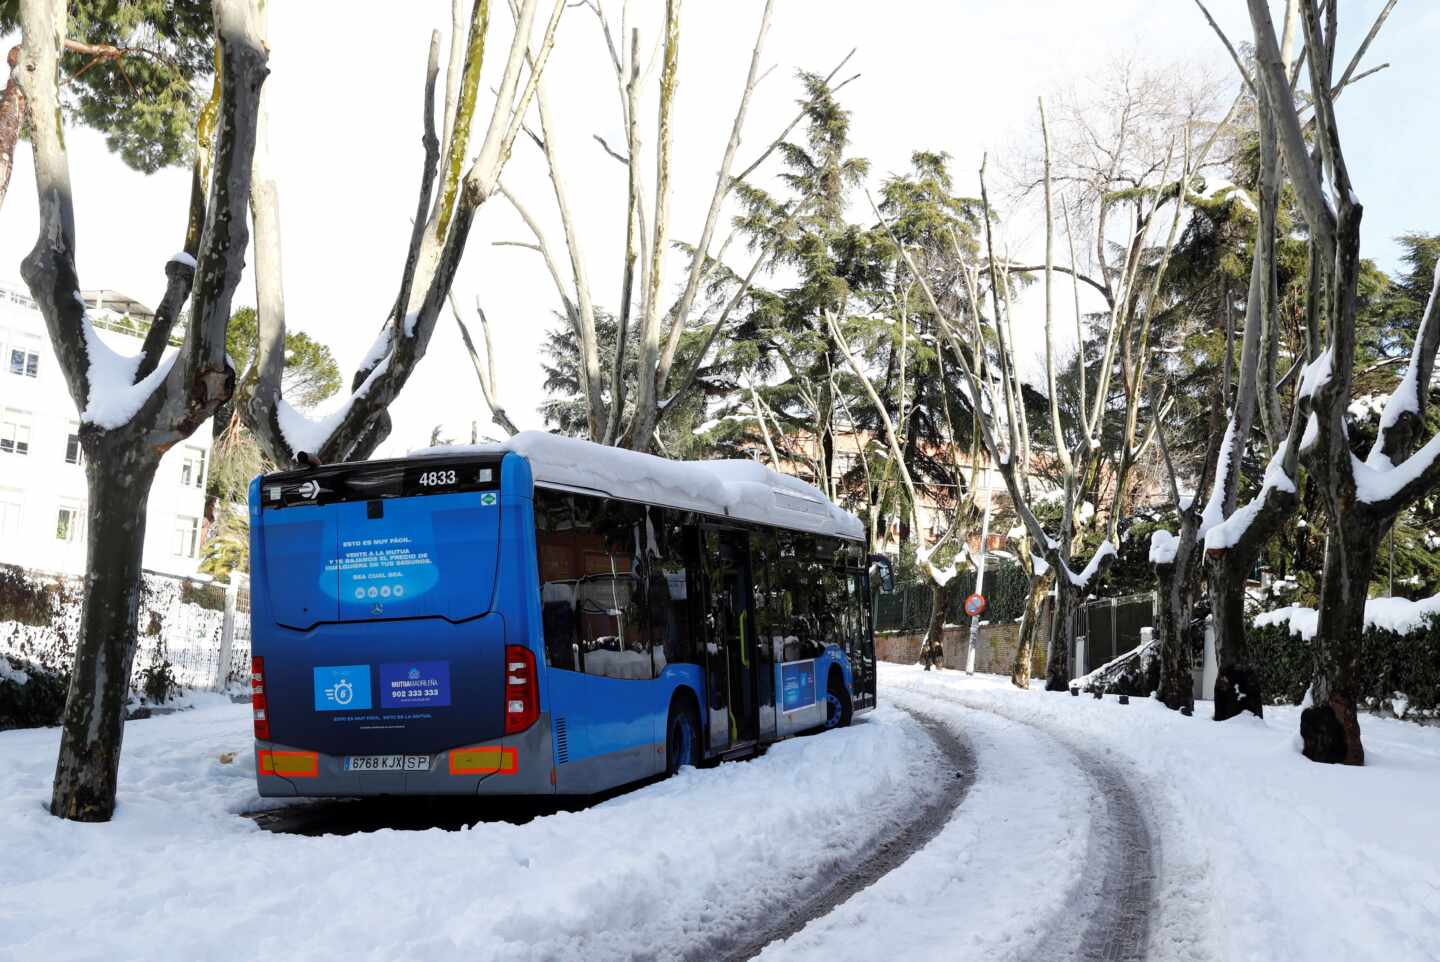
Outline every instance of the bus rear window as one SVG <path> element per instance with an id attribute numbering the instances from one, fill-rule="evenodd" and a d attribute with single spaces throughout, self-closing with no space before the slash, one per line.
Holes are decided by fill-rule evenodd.
<path id="1" fill-rule="evenodd" d="M 457 622 L 487 612 L 493 595 L 500 522 L 499 462 L 464 461 L 357 464 L 268 476 L 260 481 L 260 535 L 272 611 L 277 623 L 304 631 L 317 623 L 439 616 Z"/>

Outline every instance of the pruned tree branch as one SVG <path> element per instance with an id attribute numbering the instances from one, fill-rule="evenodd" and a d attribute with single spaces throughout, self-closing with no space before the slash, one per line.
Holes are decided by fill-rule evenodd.
<path id="1" fill-rule="evenodd" d="M 483 364 L 477 352 L 468 329 L 456 305 L 452 291 L 447 297 L 450 307 L 475 371 L 485 403 L 491 412 L 493 422 L 512 436 L 519 433 L 519 429 L 508 416 L 503 406 L 498 403 L 498 377 L 488 321 L 477 296 L 476 308 L 485 344 L 486 358 Z"/>

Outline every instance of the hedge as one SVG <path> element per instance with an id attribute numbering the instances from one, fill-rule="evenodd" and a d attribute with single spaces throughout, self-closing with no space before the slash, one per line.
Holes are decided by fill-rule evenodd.
<path id="1" fill-rule="evenodd" d="M 1400 715 L 1440 711 L 1440 617 L 1429 618 L 1422 629 L 1404 634 L 1373 626 L 1366 629 L 1362 637 L 1361 670 L 1358 693 L 1362 704 L 1374 709 L 1390 708 Z M 1313 669 L 1312 643 L 1283 623 L 1249 628 L 1248 639 L 1253 663 L 1258 665 L 1264 692 L 1271 704 L 1299 704 L 1310 686 Z M 1403 700 L 1396 704 L 1397 694 Z"/>
<path id="2" fill-rule="evenodd" d="M 932 596 L 930 581 L 897 584 L 894 592 L 887 594 L 876 591 L 874 598 L 876 630 L 900 630 L 924 628 L 928 626 Z M 1029 580 L 1023 569 L 1013 563 L 987 567 L 984 589 L 988 607 L 981 620 L 994 624 L 1019 621 L 1023 615 L 1029 591 Z M 951 585 L 951 603 L 944 622 L 968 628 L 970 618 L 962 612 L 964 599 L 973 592 L 977 573 L 972 569 L 958 573 Z"/>

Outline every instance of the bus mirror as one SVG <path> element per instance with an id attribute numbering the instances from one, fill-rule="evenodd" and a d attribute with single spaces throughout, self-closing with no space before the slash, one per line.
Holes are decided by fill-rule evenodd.
<path id="1" fill-rule="evenodd" d="M 875 554 L 868 557 L 869 567 L 873 575 L 878 576 L 881 592 L 888 594 L 894 591 L 895 585 L 893 564 L 890 558 L 883 554 Z"/>

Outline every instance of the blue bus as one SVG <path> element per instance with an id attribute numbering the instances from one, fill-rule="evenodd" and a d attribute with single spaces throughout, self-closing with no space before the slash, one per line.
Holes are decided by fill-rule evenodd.
<path id="1" fill-rule="evenodd" d="M 865 557 L 862 525 L 807 484 L 748 461 L 678 462 L 529 431 L 502 445 L 429 450 L 404 459 L 337 464 L 261 476 L 251 484 L 252 692 L 259 792 L 263 796 L 355 796 L 385 794 L 591 794 L 709 760 L 738 757 L 797 732 L 844 725 L 876 703 L 870 571 L 889 579 L 888 561 Z"/>

